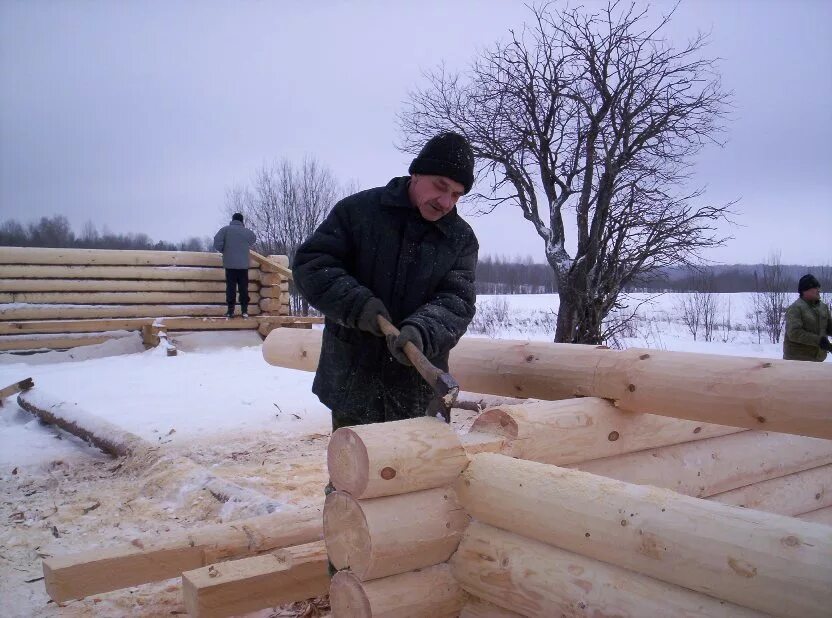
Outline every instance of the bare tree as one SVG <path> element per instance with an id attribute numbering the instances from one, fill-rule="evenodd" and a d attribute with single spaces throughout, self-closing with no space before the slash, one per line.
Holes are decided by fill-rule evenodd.
<path id="1" fill-rule="evenodd" d="M 291 262 L 299 245 L 316 229 L 339 199 L 355 191 L 354 184 L 341 185 L 330 170 L 311 157 L 307 157 L 297 166 L 285 159 L 270 166 L 264 165 L 256 172 L 250 187 L 239 185 L 228 190 L 226 197 L 226 214 L 239 212 L 244 215 L 247 226 L 253 230 L 257 237 L 256 249 L 265 255 L 279 254 L 288 255 Z M 291 285 L 291 312 L 307 316 L 309 309 L 308 305 Z"/>
<path id="2" fill-rule="evenodd" d="M 773 252 L 762 266 L 759 276 L 755 273 L 756 290 L 753 301 L 755 312 L 759 312 L 759 319 L 762 329 L 768 336 L 771 343 L 779 343 L 784 325 L 786 312 L 788 305 L 788 281 L 781 260 L 779 252 Z"/>
<path id="3" fill-rule="evenodd" d="M 615 305 L 620 289 L 638 276 L 666 265 L 692 262 L 700 250 L 724 243 L 715 226 L 730 213 L 730 205 L 702 205 L 701 190 L 682 190 L 689 178 L 691 161 L 706 142 L 718 143 L 728 100 L 711 59 L 701 57 L 707 38 L 702 34 L 680 48 L 673 48 L 662 37 L 671 16 L 662 16 L 656 25 L 635 5 L 614 1 L 603 10 L 590 13 L 579 7 L 553 12 L 548 5 L 532 9 L 532 22 L 508 41 L 482 53 L 465 74 L 454 74 L 442 68 L 428 75 L 430 86 L 411 94 L 410 105 L 400 114 L 404 150 L 416 151 L 426 139 L 444 129 L 460 132 L 471 141 L 478 159 L 478 178 L 489 179 L 490 188 L 477 196 L 484 213 L 504 203 L 515 204 L 544 241 L 546 257 L 557 278 L 560 300 L 555 341 L 600 343 L 603 319 Z M 574 213 L 577 251 L 568 252 L 566 217 Z"/>

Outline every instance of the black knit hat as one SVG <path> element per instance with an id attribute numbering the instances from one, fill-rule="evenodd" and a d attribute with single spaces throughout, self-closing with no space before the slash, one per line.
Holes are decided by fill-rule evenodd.
<path id="1" fill-rule="evenodd" d="M 444 176 L 462 184 L 466 194 L 471 190 L 474 180 L 474 157 L 472 149 L 466 138 L 454 132 L 446 132 L 435 136 L 426 143 L 411 164 L 408 171 L 411 174 L 420 174 Z"/>
<path id="2" fill-rule="evenodd" d="M 814 288 L 820 288 L 820 284 L 817 278 L 810 274 L 806 274 L 799 279 L 798 288 L 798 293 L 802 294 L 805 291 Z"/>
<path id="3" fill-rule="evenodd" d="M 237 221 L 243 222 L 243 215 L 240 213 L 234 213 L 232 217 L 232 221 L 236 220 Z"/>

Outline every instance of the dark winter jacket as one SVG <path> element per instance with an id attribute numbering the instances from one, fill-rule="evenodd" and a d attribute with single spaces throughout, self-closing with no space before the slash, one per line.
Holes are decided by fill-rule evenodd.
<path id="1" fill-rule="evenodd" d="M 832 336 L 832 322 L 829 307 L 821 301 L 810 303 L 799 297 L 787 310 L 785 335 L 783 339 L 783 358 L 787 360 L 796 360 L 824 362 L 828 353 L 819 346 L 821 337 Z"/>
<path id="2" fill-rule="evenodd" d="M 229 269 L 247 269 L 249 265 L 249 250 L 254 246 L 256 239 L 254 232 L 246 228 L 241 221 L 232 220 L 230 224 L 220 229 L 214 237 L 214 248 L 223 254 L 223 267 Z"/>
<path id="3" fill-rule="evenodd" d="M 357 193 L 339 202 L 313 235 L 298 248 L 293 266 L 294 280 L 300 293 L 326 317 L 320 360 L 312 391 L 331 409 L 337 427 L 339 415 L 351 416 L 351 424 L 394 420 L 422 415 L 432 393 L 416 370 L 394 361 L 383 338 L 358 330 L 355 323 L 369 298 L 378 297 L 388 309 L 395 325 L 414 324 L 422 336 L 425 355 L 436 365 L 447 370 L 449 353 L 465 332 L 476 310 L 474 278 L 479 245 L 473 232 L 455 209 L 435 223 L 426 221 L 408 199 L 408 177 L 393 178 L 388 185 Z"/>

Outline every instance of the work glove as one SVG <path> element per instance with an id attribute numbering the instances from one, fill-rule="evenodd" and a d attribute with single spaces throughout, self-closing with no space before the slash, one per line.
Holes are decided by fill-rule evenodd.
<path id="1" fill-rule="evenodd" d="M 412 364 L 404 352 L 404 347 L 407 342 L 412 343 L 421 353 L 425 349 L 420 332 L 417 327 L 410 325 L 405 325 L 400 329 L 400 333 L 397 337 L 392 335 L 387 335 L 387 342 L 388 348 L 392 356 L 399 362 L 407 366 L 411 366 Z"/>
<path id="2" fill-rule="evenodd" d="M 380 337 L 383 335 L 378 323 L 377 316 L 381 315 L 390 321 L 390 316 L 382 301 L 376 297 L 371 297 L 365 304 L 361 311 L 357 320 L 357 325 L 360 330 L 367 332 Z"/>
<path id="3" fill-rule="evenodd" d="M 821 337 L 819 344 L 820 348 L 828 352 L 832 352 L 832 343 L 830 343 L 830 340 L 826 337 Z"/>

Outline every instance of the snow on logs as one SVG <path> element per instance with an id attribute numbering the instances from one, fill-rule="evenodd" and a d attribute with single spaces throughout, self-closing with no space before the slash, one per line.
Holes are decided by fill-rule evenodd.
<path id="1" fill-rule="evenodd" d="M 637 349 L 619 351 L 580 345 L 539 342 L 463 338 L 451 352 L 450 371 L 466 391 L 549 400 L 594 396 L 612 400 L 618 409 L 629 412 L 643 412 L 702 422 L 827 438 L 832 438 L 832 417 L 829 413 L 829 403 L 832 399 L 832 366 L 826 364 Z M 263 357 L 271 364 L 310 371 L 316 369 L 320 351 L 321 332 L 279 329 L 270 334 L 263 346 Z"/>
<path id="2" fill-rule="evenodd" d="M 490 454 L 476 455 L 455 486 L 460 503 L 474 519 L 546 544 L 765 613 L 781 616 L 823 616 L 832 605 L 832 530 L 787 517 L 695 499 L 665 490 L 621 482 L 578 471 Z M 667 606 L 663 615 L 680 615 Z M 655 615 L 644 610 L 631 615 Z M 516 567 L 530 568 L 525 562 Z"/>

